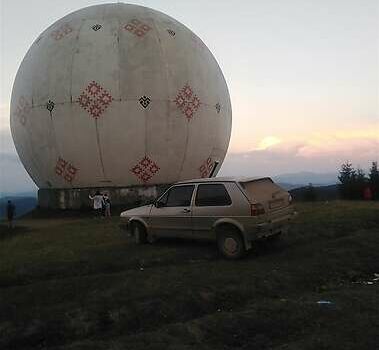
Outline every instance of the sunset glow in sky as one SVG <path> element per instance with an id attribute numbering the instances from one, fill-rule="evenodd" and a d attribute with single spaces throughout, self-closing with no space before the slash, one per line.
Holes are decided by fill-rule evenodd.
<path id="1" fill-rule="evenodd" d="M 220 175 L 272 175 L 296 171 L 335 172 L 343 161 L 349 160 L 367 170 L 371 162 L 379 159 L 379 0 L 312 0 L 219 1 L 151 0 L 130 2 L 150 7 L 168 14 L 186 25 L 202 39 L 216 57 L 228 83 L 233 106 L 233 131 L 228 154 Z M 14 1 L 1 0 L 1 84 L 0 107 L 0 168 L 9 170 L 0 174 L 0 192 L 5 187 L 14 186 L 14 179 L 31 184 L 20 165 L 11 140 L 9 128 L 9 108 L 12 85 L 21 60 L 36 37 L 48 26 L 66 14 L 86 6 L 98 4 L 104 1 L 76 0 L 52 0 Z"/>

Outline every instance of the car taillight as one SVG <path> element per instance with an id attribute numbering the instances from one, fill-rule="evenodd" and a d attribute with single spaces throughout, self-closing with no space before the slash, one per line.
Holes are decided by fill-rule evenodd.
<path id="1" fill-rule="evenodd" d="M 251 204 L 251 216 L 257 216 L 265 213 L 265 210 L 262 204 L 260 203 L 253 203 L 255 204 Z"/>

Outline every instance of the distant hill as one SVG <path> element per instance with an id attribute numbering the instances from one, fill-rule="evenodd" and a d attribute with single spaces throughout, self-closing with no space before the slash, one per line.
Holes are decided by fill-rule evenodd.
<path id="1" fill-rule="evenodd" d="M 7 200 L 11 200 L 16 207 L 16 217 L 22 216 L 23 215 L 29 212 L 34 209 L 37 205 L 37 198 L 34 196 L 6 196 L 0 198 L 0 219 L 2 219 L 6 218 L 6 210 Z"/>
<path id="2" fill-rule="evenodd" d="M 35 190 L 29 190 L 31 191 L 15 192 L 4 192 L 6 191 L 0 192 L 0 199 L 6 197 L 12 197 L 10 198 L 19 197 L 32 197 L 37 198 L 37 191 Z"/>
<path id="3" fill-rule="evenodd" d="M 338 177 L 338 173 L 319 173 L 307 172 L 303 171 L 305 172 L 290 173 L 277 175 L 272 177 L 274 181 L 280 183 L 297 187 L 299 187 L 310 184 L 310 183 L 314 186 L 323 186 L 334 185 L 339 183 Z M 290 187 L 286 189 L 291 189 Z"/>
<path id="4" fill-rule="evenodd" d="M 327 186 L 312 187 L 311 191 L 313 192 L 313 200 L 317 201 L 321 200 L 322 201 L 339 199 L 338 185 L 331 185 Z M 295 201 L 305 201 L 310 200 L 309 191 L 311 189 L 307 186 L 293 189 L 289 191 L 291 195 Z"/>
<path id="5" fill-rule="evenodd" d="M 277 182 L 277 184 L 283 188 L 288 191 L 298 188 L 302 187 L 305 185 L 303 184 L 296 184 L 280 182 Z"/>

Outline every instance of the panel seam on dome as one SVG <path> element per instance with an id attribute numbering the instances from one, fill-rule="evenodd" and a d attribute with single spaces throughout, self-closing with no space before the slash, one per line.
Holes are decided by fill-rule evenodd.
<path id="1" fill-rule="evenodd" d="M 80 34 L 81 31 L 85 22 L 85 19 L 82 19 L 81 22 L 77 35 L 75 39 L 75 46 L 73 49 L 73 53 L 71 58 L 71 62 L 70 83 L 70 103 L 71 105 L 75 102 L 73 102 L 72 89 L 73 76 L 74 62 L 75 57 L 78 46 L 78 45 Z"/>
<path id="2" fill-rule="evenodd" d="M 159 36 L 159 32 L 154 20 L 153 21 L 153 25 L 155 29 L 156 37 L 155 35 L 157 42 L 158 40 L 158 46 L 161 54 L 161 58 L 162 60 L 165 64 L 164 70 L 165 74 L 165 80 L 166 90 L 167 92 L 166 99 L 161 101 L 167 101 L 166 102 L 166 108 L 167 114 L 165 119 L 166 121 L 166 136 L 170 119 L 170 92 L 169 75 L 168 70 L 169 72 L 169 66 L 168 61 L 166 57 L 167 55 L 165 49 L 161 43 Z M 167 140 L 167 137 L 165 137 L 165 140 Z M 160 101 L 158 98 L 157 101 Z"/>
<path id="3" fill-rule="evenodd" d="M 100 138 L 98 127 L 98 120 L 96 117 L 95 119 L 96 137 L 98 149 L 99 157 L 101 166 L 104 179 L 105 181 L 107 178 L 104 165 L 102 151 L 101 147 Z"/>

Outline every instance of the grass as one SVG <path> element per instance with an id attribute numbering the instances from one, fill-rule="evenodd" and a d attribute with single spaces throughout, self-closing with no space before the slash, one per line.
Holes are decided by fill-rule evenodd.
<path id="1" fill-rule="evenodd" d="M 220 258 L 213 243 L 172 240 L 159 241 L 155 245 L 137 246 L 118 229 L 118 217 L 108 221 L 86 217 L 44 218 L 26 218 L 17 222 L 17 228 L 11 232 L 2 225 L 0 236 L 0 349 L 189 349 L 193 350 L 232 349 L 377 349 L 379 342 L 379 283 L 368 284 L 379 271 L 379 203 L 338 201 L 326 203 L 297 203 L 298 215 L 289 234 L 274 244 L 259 243 L 245 260 L 230 262 Z M 318 300 L 328 300 L 331 304 L 317 304 Z"/>

